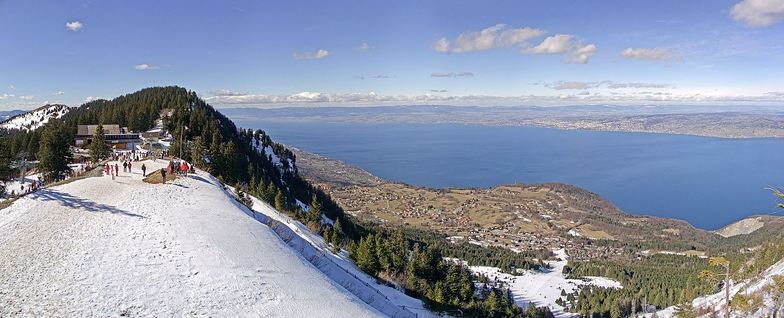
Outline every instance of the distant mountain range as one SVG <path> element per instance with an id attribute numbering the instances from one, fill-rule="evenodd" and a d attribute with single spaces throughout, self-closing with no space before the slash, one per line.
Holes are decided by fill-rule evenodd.
<path id="1" fill-rule="evenodd" d="M 22 130 L 26 131 L 35 130 L 45 124 L 50 120 L 59 118 L 69 112 L 73 108 L 60 104 L 48 104 L 28 112 L 16 110 L 0 113 L 0 128 L 5 129 Z"/>
<path id="2" fill-rule="evenodd" d="M 0 111 L 0 122 L 2 122 L 10 118 L 20 114 L 26 113 L 28 111 L 20 110 L 11 110 L 9 111 Z"/>

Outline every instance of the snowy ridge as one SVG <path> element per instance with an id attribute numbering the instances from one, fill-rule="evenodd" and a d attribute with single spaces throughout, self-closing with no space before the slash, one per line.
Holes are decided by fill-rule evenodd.
<path id="1" fill-rule="evenodd" d="M 388 286 L 378 284 L 375 279 L 366 274 L 354 265 L 344 250 L 336 256 L 324 242 L 322 237 L 312 233 L 305 225 L 279 212 L 265 202 L 252 197 L 253 211 L 247 210 L 249 215 L 273 229 L 283 241 L 299 253 L 312 264 L 335 282 L 377 310 L 390 317 L 437 317 L 436 315 L 424 308 L 422 301 L 406 295 L 402 292 Z"/>
<path id="2" fill-rule="evenodd" d="M 42 106 L 29 112 L 11 117 L 0 124 L 0 128 L 7 129 L 13 129 L 29 131 L 38 129 L 48 122 L 51 119 L 55 119 L 60 118 L 72 109 L 66 105 L 56 104 Z"/>
<path id="3" fill-rule="evenodd" d="M 134 163 L 134 173 L 122 173 L 113 180 L 107 176 L 88 178 L 41 190 L 18 199 L 10 206 L 0 211 L 0 289 L 0 317 L 14 316 L 103 317 L 115 316 L 168 317 L 175 316 L 264 317 L 383 317 L 397 305 L 380 296 L 357 297 L 344 286 L 351 287 L 351 280 L 337 281 L 326 275 L 331 267 L 327 262 L 301 253 L 315 250 L 290 232 L 286 243 L 278 233 L 285 233 L 285 226 L 270 227 L 258 221 L 259 213 L 253 213 L 233 199 L 212 176 L 202 171 L 165 185 L 143 183 L 139 169 L 142 163 Z M 166 166 L 167 161 L 143 162 L 151 172 Z M 292 249 L 290 243 L 300 241 L 301 250 Z M 389 306 L 383 313 L 367 303 L 380 307 Z"/>

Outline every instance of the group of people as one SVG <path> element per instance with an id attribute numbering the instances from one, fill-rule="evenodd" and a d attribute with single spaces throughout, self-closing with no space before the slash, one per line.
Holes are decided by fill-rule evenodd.
<path id="1" fill-rule="evenodd" d="M 170 161 L 168 167 L 160 169 L 160 173 L 163 181 L 161 182 L 165 183 L 166 181 L 167 174 L 174 176 L 174 175 L 187 176 L 188 173 L 194 173 L 195 169 L 192 164 L 189 164 L 186 162 L 175 158 Z"/>
<path id="2" fill-rule="evenodd" d="M 131 150 L 129 151 L 119 151 L 112 154 L 112 159 L 115 161 L 125 161 L 123 162 L 141 161 L 150 158 L 155 159 L 156 155 L 150 151 L 142 150 Z"/>
<path id="3" fill-rule="evenodd" d="M 18 195 L 22 195 L 29 194 L 29 193 L 37 191 L 39 188 L 43 186 L 43 181 L 41 181 L 33 180 L 30 185 L 26 187 L 25 184 L 21 184 L 20 187 L 20 192 L 17 194 L 14 189 L 10 192 L 12 197 L 16 197 Z"/>
<path id="4" fill-rule="evenodd" d="M 113 165 L 106 163 L 104 169 L 105 174 L 112 176 L 113 180 L 115 176 L 119 176 L 119 166 L 118 162 Z M 123 161 L 122 165 L 124 173 L 132 173 L 132 169 L 133 165 L 131 161 Z M 142 162 L 141 168 L 143 176 L 146 176 L 146 165 Z"/>
<path id="5" fill-rule="evenodd" d="M 113 179 L 119 175 L 120 171 L 120 165 L 118 162 L 122 162 L 122 173 L 132 173 L 133 164 L 132 162 L 151 158 L 154 162 L 156 158 L 163 158 L 168 155 L 168 150 L 162 150 L 157 154 L 150 152 L 114 152 L 111 157 L 117 162 L 112 164 L 106 163 L 104 169 L 105 175 L 109 176 Z M 178 175 L 185 176 L 189 173 L 194 173 L 195 169 L 192 165 L 183 160 L 175 158 L 170 160 L 167 167 L 159 170 L 160 174 L 165 184 L 167 175 L 172 176 Z M 143 176 L 147 176 L 147 167 L 143 162 L 140 167 Z"/>
<path id="6" fill-rule="evenodd" d="M 169 162 L 168 169 L 169 173 L 173 175 L 176 174 L 186 176 L 189 172 L 193 173 L 194 169 L 192 165 L 190 165 L 186 162 L 175 158 Z"/>

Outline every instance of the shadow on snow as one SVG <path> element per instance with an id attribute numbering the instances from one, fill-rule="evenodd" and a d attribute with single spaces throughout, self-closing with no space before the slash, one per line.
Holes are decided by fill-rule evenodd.
<path id="1" fill-rule="evenodd" d="M 32 198 L 47 201 L 56 201 L 64 206 L 75 209 L 82 209 L 91 212 L 108 212 L 114 214 L 120 214 L 133 217 L 145 218 L 141 215 L 132 213 L 110 205 L 101 204 L 65 193 L 53 190 L 41 190 L 28 195 Z"/>

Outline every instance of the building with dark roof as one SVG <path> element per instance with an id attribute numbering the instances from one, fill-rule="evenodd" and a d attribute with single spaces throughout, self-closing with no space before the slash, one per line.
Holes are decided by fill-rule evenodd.
<path id="1" fill-rule="evenodd" d="M 105 142 L 111 147 L 117 149 L 134 149 L 136 145 L 141 143 L 140 134 L 129 131 L 127 127 L 121 127 L 116 124 L 103 125 L 105 137 Z M 97 129 L 98 125 L 78 125 L 75 140 L 75 145 L 78 147 L 86 147 L 90 144 Z"/>

